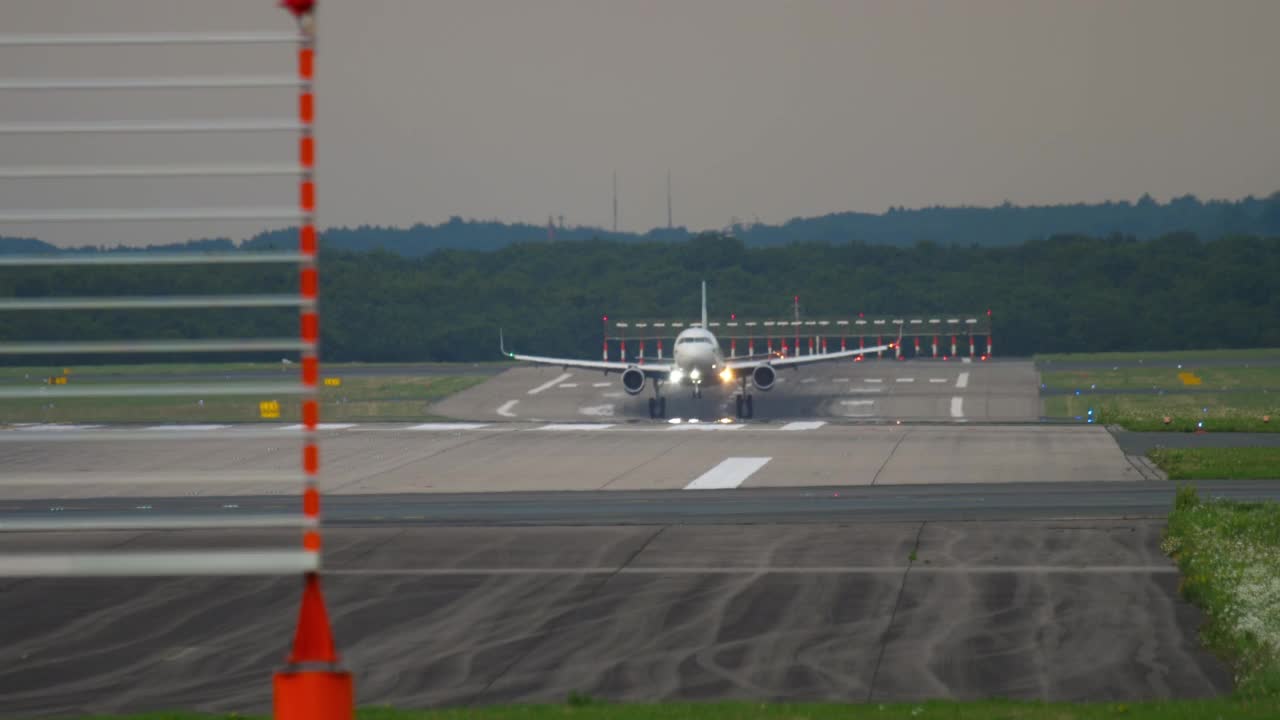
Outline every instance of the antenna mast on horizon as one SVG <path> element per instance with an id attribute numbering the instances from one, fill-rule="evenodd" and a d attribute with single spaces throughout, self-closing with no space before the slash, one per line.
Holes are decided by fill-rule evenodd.
<path id="1" fill-rule="evenodd" d="M 668 229 L 673 229 L 672 208 L 671 181 L 671 175 L 670 170 L 668 170 L 666 179 L 667 201 Z"/>

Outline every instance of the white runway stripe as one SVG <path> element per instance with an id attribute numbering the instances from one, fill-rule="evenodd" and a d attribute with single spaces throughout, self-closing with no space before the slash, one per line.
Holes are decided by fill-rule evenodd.
<path id="1" fill-rule="evenodd" d="M 547 431 L 594 431 L 603 430 L 614 427 L 614 424 L 587 423 L 553 423 L 533 429 Z"/>
<path id="2" fill-rule="evenodd" d="M 902 383 L 912 383 L 915 381 L 914 378 L 897 378 L 895 382 Z"/>
<path id="3" fill-rule="evenodd" d="M 958 396 L 951 399 L 950 413 L 953 418 L 960 418 L 964 417 L 963 412 L 963 397 Z"/>
<path id="4" fill-rule="evenodd" d="M 832 380 L 832 382 L 837 383 L 846 383 L 850 382 L 850 378 L 836 378 Z"/>
<path id="5" fill-rule="evenodd" d="M 864 378 L 864 382 L 869 383 L 874 383 L 878 384 L 883 382 L 883 380 L 878 378 Z"/>
<path id="6" fill-rule="evenodd" d="M 809 377 L 811 378 L 805 378 L 800 380 L 801 383 L 812 383 L 816 382 L 816 378 L 815 378 Z"/>
<path id="7" fill-rule="evenodd" d="M 356 427 L 356 424 L 344 423 L 317 423 L 317 430 L 341 430 Z M 283 430 L 300 430 L 304 428 L 304 426 L 300 424 L 285 426 Z"/>
<path id="8" fill-rule="evenodd" d="M 737 424 L 728 424 L 712 423 L 690 423 L 674 424 L 669 426 L 668 430 L 673 431 L 728 431 L 737 430 L 745 426 Z"/>
<path id="9" fill-rule="evenodd" d="M 512 409 L 518 402 L 518 400 L 511 400 L 504 403 L 504 404 L 497 408 L 497 413 L 504 417 L 516 417 L 512 410 Z"/>
<path id="10" fill-rule="evenodd" d="M 594 383 L 592 385 L 593 388 L 605 388 L 609 387 L 613 384 L 609 382 L 600 382 Z"/>
<path id="11" fill-rule="evenodd" d="M 564 373 L 559 376 L 551 380 L 528 391 L 528 395 L 536 395 L 572 377 L 571 373 Z"/>
<path id="12" fill-rule="evenodd" d="M 947 378 L 930 378 L 929 381 L 931 383 L 945 383 L 948 381 Z"/>
<path id="13" fill-rule="evenodd" d="M 575 383 L 565 383 L 558 386 L 560 388 L 577 388 L 579 384 Z"/>
<path id="14" fill-rule="evenodd" d="M 840 401 L 840 404 L 851 406 L 865 406 L 874 405 L 874 400 L 857 400 L 847 399 Z"/>
<path id="15" fill-rule="evenodd" d="M 32 425 L 28 425 L 18 428 L 19 431 L 38 431 L 42 432 L 47 431 L 76 431 L 101 428 L 101 425 L 71 425 L 49 424 L 36 424 Z"/>
<path id="16" fill-rule="evenodd" d="M 479 429 L 488 427 L 488 424 L 480 423 L 454 423 L 443 422 L 439 423 L 428 423 L 411 426 L 406 430 L 417 431 L 446 431 L 469 430 Z"/>
<path id="17" fill-rule="evenodd" d="M 969 372 L 961 372 L 958 377 L 956 383 L 955 388 L 966 388 L 968 384 L 969 380 Z"/>
<path id="18" fill-rule="evenodd" d="M 208 431 L 228 428 L 228 425 L 216 424 L 194 424 L 192 425 L 159 425 L 146 428 L 146 430 L 165 431 Z"/>
<path id="19" fill-rule="evenodd" d="M 708 489 L 729 489 L 736 488 L 757 471 L 770 461 L 771 457 L 732 457 L 725 460 L 685 486 L 685 490 Z"/>
<path id="20" fill-rule="evenodd" d="M 789 431 L 796 431 L 817 429 L 825 425 L 826 421 L 794 421 L 781 426 L 780 430 Z"/>

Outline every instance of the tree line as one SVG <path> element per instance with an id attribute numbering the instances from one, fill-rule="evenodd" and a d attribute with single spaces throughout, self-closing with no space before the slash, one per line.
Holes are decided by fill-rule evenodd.
<path id="1" fill-rule="evenodd" d="M 767 319 L 789 317 L 793 295 L 799 295 L 807 317 L 990 311 L 999 354 L 1280 346 L 1280 237 L 1235 236 L 1208 241 L 1183 233 L 1154 238 L 1062 236 L 1006 247 L 965 247 L 923 242 L 904 248 L 863 243 L 799 243 L 781 247 L 749 248 L 741 238 L 708 233 L 680 243 L 593 240 L 515 244 L 492 252 L 443 250 L 415 259 L 384 251 L 321 250 L 322 358 L 332 361 L 473 361 L 498 359 L 498 329 L 521 351 L 595 357 L 600 353 L 601 318 L 697 317 L 700 280 L 707 280 L 712 316 Z M 297 292 L 295 268 L 247 265 L 180 268 L 136 266 L 41 268 L 0 268 L 0 297 Z M 298 325 L 296 309 L 249 310 L 45 311 L 4 312 L 0 340 L 296 336 Z M 10 356 L 4 362 L 27 365 L 36 359 Z"/>

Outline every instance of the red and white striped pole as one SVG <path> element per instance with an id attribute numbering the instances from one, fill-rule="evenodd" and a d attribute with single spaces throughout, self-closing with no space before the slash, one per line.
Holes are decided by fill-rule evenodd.
<path id="1" fill-rule="evenodd" d="M 988 334 L 986 339 L 987 341 L 987 353 L 986 353 L 989 358 L 993 356 L 992 343 L 992 338 L 991 334 Z"/>
<path id="2" fill-rule="evenodd" d="M 970 358 L 974 357 L 975 353 L 974 343 L 974 339 L 972 335 L 969 335 L 968 341 L 969 347 L 969 356 Z"/>
<path id="3" fill-rule="evenodd" d="M 882 335 L 877 335 L 877 346 L 883 345 L 883 339 Z M 877 358 L 883 358 L 883 350 L 877 350 Z"/>
<path id="4" fill-rule="evenodd" d="M 627 362 L 626 343 L 625 338 L 620 340 L 620 352 L 621 358 L 620 358 L 623 362 Z"/>
<path id="5" fill-rule="evenodd" d="M 913 338 L 913 349 L 914 347 L 913 357 L 919 358 L 918 357 L 920 354 L 920 341 L 918 336 Z"/>
<path id="6" fill-rule="evenodd" d="M 846 338 L 845 336 L 841 336 L 841 352 L 845 352 L 846 350 Z"/>
<path id="7" fill-rule="evenodd" d="M 938 338 L 935 334 L 932 338 L 932 356 L 936 359 L 938 355 Z"/>
<path id="8" fill-rule="evenodd" d="M 736 358 L 736 338 L 731 338 L 731 357 Z"/>
<path id="9" fill-rule="evenodd" d="M 281 5 L 294 13 L 300 29 L 298 54 L 300 139 L 299 143 L 301 224 L 299 238 L 300 262 L 300 333 L 304 348 L 302 352 L 302 382 L 306 391 L 302 403 L 304 489 L 302 507 L 305 523 L 302 541 L 303 551 L 316 557 L 311 566 L 319 569 L 321 549 L 319 475 L 320 460 L 317 439 L 319 419 L 318 389 L 319 383 L 318 344 L 319 337 L 316 208 L 314 118 L 315 0 L 282 0 Z M 351 720 L 354 715 L 354 687 L 351 674 L 338 668 L 339 661 L 321 589 L 318 571 L 306 572 L 297 628 L 286 668 L 273 676 L 275 720 Z"/>
<path id="10" fill-rule="evenodd" d="M 773 354 L 773 348 L 772 337 L 767 337 L 766 339 L 767 349 L 767 353 L 771 355 Z"/>
<path id="11" fill-rule="evenodd" d="M 748 340 L 748 356 L 755 356 L 754 347 L 754 339 L 749 337 Z"/>
<path id="12" fill-rule="evenodd" d="M 955 335 L 952 335 L 951 340 L 951 357 L 956 357 L 957 353 L 957 339 Z"/>
<path id="13" fill-rule="evenodd" d="M 657 341 L 657 355 L 659 360 L 662 360 L 664 356 L 663 341 L 660 337 Z"/>

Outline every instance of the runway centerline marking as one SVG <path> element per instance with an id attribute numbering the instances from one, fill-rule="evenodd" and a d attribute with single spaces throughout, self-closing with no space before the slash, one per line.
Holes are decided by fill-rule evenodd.
<path id="1" fill-rule="evenodd" d="M 517 404 L 518 400 L 511 400 L 506 402 L 497 409 L 497 413 L 502 416 L 513 418 L 517 416 L 510 410 Z"/>
<path id="2" fill-rule="evenodd" d="M 850 382 L 850 378 L 836 378 L 831 381 L 834 383 L 846 383 Z"/>
<path id="3" fill-rule="evenodd" d="M 897 378 L 895 382 L 904 383 L 914 383 L 915 379 L 913 378 Z"/>
<path id="4" fill-rule="evenodd" d="M 825 425 L 826 421 L 793 421 L 782 426 L 778 429 L 785 431 L 797 431 L 817 429 Z"/>
<path id="5" fill-rule="evenodd" d="M 964 417 L 963 412 L 963 397 L 959 396 L 951 397 L 950 413 L 952 418 L 960 418 Z"/>
<path id="6" fill-rule="evenodd" d="M 560 388 L 577 388 L 579 384 L 575 383 L 565 383 L 558 386 Z"/>
<path id="7" fill-rule="evenodd" d="M 958 377 L 956 383 L 955 388 L 966 388 L 968 384 L 969 380 L 969 372 L 961 372 Z"/>
<path id="8" fill-rule="evenodd" d="M 871 400 L 858 400 L 847 399 L 839 401 L 841 405 L 860 406 L 874 405 L 875 401 Z"/>
<path id="9" fill-rule="evenodd" d="M 406 428 L 406 430 L 413 431 L 446 431 L 469 430 L 479 429 L 488 427 L 488 424 L 482 423 L 451 423 L 443 422 L 441 423 L 428 423 L 416 425 Z"/>
<path id="10" fill-rule="evenodd" d="M 744 481 L 770 461 L 772 457 L 729 457 L 685 486 L 685 490 L 710 489 L 733 489 L 741 485 Z"/>
<path id="11" fill-rule="evenodd" d="M 551 380 L 528 391 L 528 395 L 536 395 L 572 377 L 571 373 L 564 373 L 559 376 Z"/>
<path id="12" fill-rule="evenodd" d="M 802 383 L 812 383 L 816 382 L 816 378 L 808 377 L 810 378 L 804 378 L 799 381 Z"/>
<path id="13" fill-rule="evenodd" d="M 609 387 L 613 384 L 609 382 L 599 382 L 591 384 L 593 388 L 605 388 Z"/>
<path id="14" fill-rule="evenodd" d="M 879 378 L 864 378 L 864 382 L 869 383 L 881 383 L 884 381 Z"/>
<path id="15" fill-rule="evenodd" d="M 614 424 L 594 423 L 554 423 L 535 428 L 532 430 L 551 431 L 596 431 L 603 430 L 614 427 Z"/>
<path id="16" fill-rule="evenodd" d="M 930 378 L 929 381 L 931 383 L 945 383 L 949 380 L 946 378 Z"/>
<path id="17" fill-rule="evenodd" d="M 852 388 L 848 391 L 852 394 L 866 394 L 871 393 L 871 394 L 884 392 L 882 388 L 876 387 L 878 388 Z"/>

